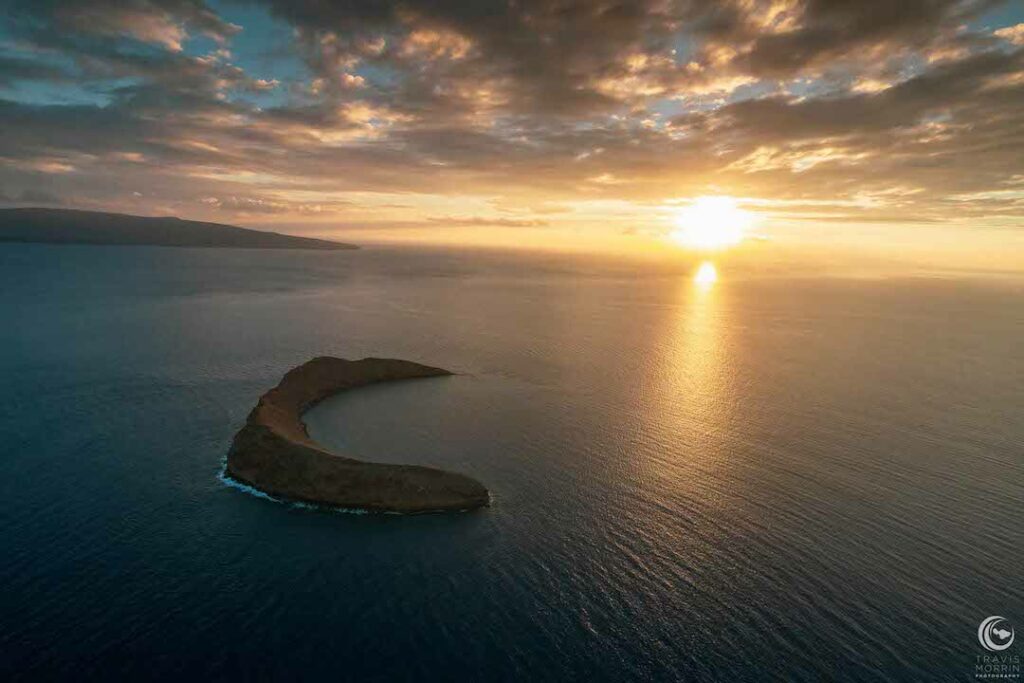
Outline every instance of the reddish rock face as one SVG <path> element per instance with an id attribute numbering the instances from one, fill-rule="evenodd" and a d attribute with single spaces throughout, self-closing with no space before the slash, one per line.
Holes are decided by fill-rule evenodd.
<path id="1" fill-rule="evenodd" d="M 489 492 L 483 485 L 467 476 L 430 467 L 364 462 L 329 452 L 310 439 L 301 415 L 312 405 L 338 392 L 379 382 L 452 375 L 448 371 L 402 360 L 369 358 L 357 361 L 328 357 L 317 357 L 289 371 L 276 386 L 264 394 L 249 415 L 246 424 L 235 436 L 228 456 L 227 475 L 275 497 L 321 505 L 374 511 L 410 513 L 472 509 L 489 505 Z"/>

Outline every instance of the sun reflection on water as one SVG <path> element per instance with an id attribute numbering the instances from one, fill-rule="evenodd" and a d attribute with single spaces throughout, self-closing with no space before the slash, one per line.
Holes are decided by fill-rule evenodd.
<path id="1" fill-rule="evenodd" d="M 694 276 L 694 282 L 702 288 L 709 288 L 718 280 L 718 273 L 714 264 L 709 261 L 705 261 L 698 268 Z"/>
<path id="2" fill-rule="evenodd" d="M 682 415 L 698 434 L 710 432 L 721 420 L 723 394 L 723 362 L 722 335 L 720 327 L 720 298 L 715 286 L 718 280 L 717 270 L 711 262 L 705 262 L 698 268 L 686 299 L 685 311 L 678 322 L 677 329 L 679 355 L 677 363 L 678 380 L 685 395 L 680 405 Z"/>
<path id="3" fill-rule="evenodd" d="M 732 433 L 735 408 L 734 393 L 734 367 L 728 322 L 729 312 L 729 294 L 712 262 L 703 262 L 692 274 L 677 281 L 662 343 L 658 345 L 656 384 L 649 396 L 651 437 L 664 446 L 665 461 L 651 461 L 647 474 L 654 480 L 661 480 L 671 490 L 710 505 L 726 504 L 726 500 L 708 483 L 722 476 L 722 470 L 729 467 L 728 435 Z"/>

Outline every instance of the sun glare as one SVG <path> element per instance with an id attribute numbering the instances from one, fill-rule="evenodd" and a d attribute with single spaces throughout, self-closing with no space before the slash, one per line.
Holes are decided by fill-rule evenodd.
<path id="1" fill-rule="evenodd" d="M 714 284 L 718 278 L 717 270 L 714 264 L 710 262 L 703 262 L 694 275 L 694 282 L 699 286 L 706 288 Z"/>
<path id="2" fill-rule="evenodd" d="M 682 246 L 703 250 L 721 250 L 739 243 L 743 238 L 745 231 L 754 223 L 755 214 L 738 207 L 735 199 L 725 196 L 707 196 L 697 198 L 688 206 L 679 210 L 674 219 L 677 228 L 670 235 L 671 239 Z"/>

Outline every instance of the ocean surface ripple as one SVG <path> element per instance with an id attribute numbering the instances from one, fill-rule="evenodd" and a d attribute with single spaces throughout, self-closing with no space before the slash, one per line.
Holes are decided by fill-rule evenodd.
<path id="1" fill-rule="evenodd" d="M 980 648 L 975 633 L 982 618 L 1000 613 L 1024 629 L 1024 289 L 1019 281 L 936 278 L 731 278 L 727 268 L 711 291 L 694 288 L 687 272 L 647 272 L 550 257 L 386 248 L 337 253 L 9 245 L 0 247 L 0 404 L 2 529 L 0 675 L 5 680 L 183 680 L 327 678 L 338 680 L 708 680 L 755 681 L 970 680 Z M 401 357 L 454 369 L 460 376 L 361 389 L 326 400 L 306 415 L 313 439 L 363 458 L 449 468 L 486 481 L 494 495 L 492 508 L 470 514 L 412 516 L 330 514 L 242 493 L 221 481 L 224 455 L 253 400 L 288 368 L 316 354 Z"/>

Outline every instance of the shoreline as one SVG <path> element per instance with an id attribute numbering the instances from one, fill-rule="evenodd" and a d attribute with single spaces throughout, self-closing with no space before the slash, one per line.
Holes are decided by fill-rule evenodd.
<path id="1" fill-rule="evenodd" d="M 278 384 L 263 394 L 232 442 L 222 476 L 276 500 L 315 506 L 367 512 L 421 513 L 471 510 L 490 505 L 489 492 L 482 484 L 465 475 L 427 466 L 386 464 L 363 461 L 328 451 L 309 437 L 302 415 L 319 402 L 342 391 L 383 382 L 453 375 L 449 371 L 403 360 L 369 358 L 353 361 L 330 357 L 316 357 L 286 373 Z"/>

